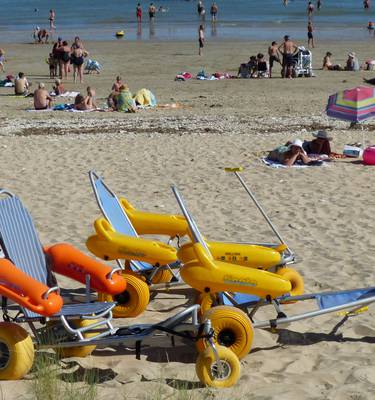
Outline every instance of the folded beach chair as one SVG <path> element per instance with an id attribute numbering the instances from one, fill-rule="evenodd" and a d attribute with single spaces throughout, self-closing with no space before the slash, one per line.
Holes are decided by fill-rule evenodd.
<path id="1" fill-rule="evenodd" d="M 109 281 L 116 287 L 112 293 L 124 290 L 126 283 L 117 272 L 104 265 L 93 260 L 94 264 L 86 263 L 87 259 L 79 257 L 74 252 L 72 262 L 66 261 L 71 249 L 65 246 L 62 251 L 52 251 L 53 246 L 44 252 L 29 213 L 23 206 L 19 198 L 5 190 L 0 190 L 0 244 L 2 257 L 0 261 L 0 289 L 4 322 L 0 322 L 0 380 L 20 380 L 32 367 L 35 350 L 31 335 L 19 324 L 26 323 L 30 326 L 36 345 L 40 348 L 57 348 L 62 356 L 85 356 L 94 350 L 97 345 L 108 346 L 122 343 L 128 346 L 135 344 L 137 358 L 140 358 L 142 340 L 161 333 L 179 336 L 191 341 L 204 340 L 208 346 L 198 357 L 196 365 L 196 372 L 202 383 L 216 387 L 228 387 L 235 384 L 240 375 L 240 364 L 236 356 L 228 349 L 213 344 L 210 322 L 199 323 L 197 314 L 199 306 L 194 305 L 163 321 L 153 324 L 145 324 L 114 328 L 111 323 L 112 311 L 116 303 L 81 303 L 64 305 L 54 278 L 49 267 L 53 267 L 65 275 L 81 280 L 82 276 L 90 276 L 92 285 L 104 289 Z M 8 299 L 12 300 L 15 304 L 8 304 Z"/>
<path id="2" fill-rule="evenodd" d="M 346 314 L 347 316 L 354 315 L 365 306 L 375 302 L 375 287 L 361 288 L 349 290 L 332 291 L 294 296 L 288 295 L 291 287 L 289 282 L 274 274 L 265 271 L 248 269 L 249 273 L 247 275 L 235 268 L 229 269 L 229 263 L 215 262 L 206 243 L 185 203 L 176 187 L 172 187 L 177 201 L 188 223 L 196 258 L 181 267 L 181 276 L 190 285 L 208 296 L 215 295 L 215 301 L 210 304 L 215 306 L 205 313 L 205 317 L 210 319 L 213 328 L 215 332 L 215 339 L 222 344 L 232 349 L 239 358 L 245 355 L 250 349 L 253 335 L 252 328 L 266 328 L 275 329 L 284 324 L 342 310 L 349 310 Z M 289 316 L 280 307 L 284 304 L 290 304 L 291 308 L 295 302 L 315 300 L 318 307 L 314 310 Z M 255 315 L 260 308 L 267 305 L 272 306 L 276 312 L 276 317 L 268 320 L 256 320 Z M 230 306 L 234 306 L 243 310 L 245 315 L 231 313 Z M 249 321 L 244 317 L 249 317 Z"/>

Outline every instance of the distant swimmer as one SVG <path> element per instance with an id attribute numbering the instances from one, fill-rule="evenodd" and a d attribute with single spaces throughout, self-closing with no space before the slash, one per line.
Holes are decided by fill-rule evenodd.
<path id="1" fill-rule="evenodd" d="M 149 18 L 151 22 L 153 22 L 155 17 L 156 9 L 155 5 L 152 3 L 150 3 L 149 10 Z"/>
<path id="2" fill-rule="evenodd" d="M 370 7 L 370 0 L 364 0 L 363 3 L 364 9 L 369 9 Z"/>
<path id="3" fill-rule="evenodd" d="M 202 50 L 204 46 L 205 39 L 204 32 L 204 26 L 200 24 L 198 32 L 199 50 L 199 56 L 203 55 L 202 54 Z"/>
<path id="4" fill-rule="evenodd" d="M 40 10 L 38 8 L 34 8 L 34 12 L 38 12 Z"/>
<path id="5" fill-rule="evenodd" d="M 317 10 L 320 10 L 322 5 L 322 1 L 321 0 L 317 0 Z"/>
<path id="6" fill-rule="evenodd" d="M 283 0 L 284 7 L 285 6 L 289 5 L 288 4 L 288 0 Z"/>
<path id="7" fill-rule="evenodd" d="M 369 32 L 369 34 L 372 34 L 375 28 L 374 22 L 370 21 L 369 20 L 367 27 L 367 28 Z"/>

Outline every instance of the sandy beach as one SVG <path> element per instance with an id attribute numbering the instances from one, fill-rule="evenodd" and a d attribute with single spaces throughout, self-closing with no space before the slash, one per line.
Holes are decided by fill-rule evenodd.
<path id="1" fill-rule="evenodd" d="M 297 256 L 296 269 L 304 276 L 306 292 L 373 286 L 375 231 L 371 217 L 375 203 L 373 192 L 373 169 L 356 159 L 335 160 L 323 167 L 276 169 L 265 166 L 259 159 L 275 146 L 294 138 L 308 139 L 319 129 L 326 129 L 333 138 L 333 150 L 341 154 L 344 144 L 366 140 L 367 144 L 375 143 L 375 126 L 373 122 L 363 123 L 363 129 L 350 129 L 349 124 L 328 118 L 324 112 L 328 96 L 342 89 L 361 85 L 363 77 L 374 77 L 372 72 L 336 72 L 319 70 L 325 51 L 331 51 L 336 63 L 344 64 L 348 51 L 355 51 L 361 61 L 372 58 L 368 42 L 319 42 L 313 53 L 314 78 L 280 79 L 278 66 L 273 79 L 174 82 L 176 73 L 187 71 L 194 75 L 203 68 L 208 74 L 218 71 L 236 74 L 239 64 L 248 60 L 249 55 L 267 51 L 268 42 L 208 42 L 202 58 L 197 57 L 197 43 L 185 42 L 145 43 L 117 41 L 84 43 L 92 58 L 99 60 L 104 67 L 101 75 L 85 75 L 85 84 L 65 83 L 66 89 L 84 91 L 88 84 L 96 89 L 99 105 L 104 103 L 116 75 L 121 74 L 133 92 L 144 87 L 152 90 L 160 104 L 180 103 L 181 108 L 142 110 L 135 114 L 103 112 L 80 113 L 58 112 L 27 112 L 33 99 L 14 97 L 12 88 L 0 88 L 0 186 L 18 194 L 32 214 L 43 244 L 67 241 L 84 251 L 86 238 L 93 233 L 93 221 L 100 215 L 87 176 L 89 169 L 99 171 L 113 189 L 140 209 L 157 212 L 178 213 L 178 207 L 170 189 L 172 183 L 179 187 L 202 232 L 211 240 L 266 241 L 277 242 L 235 177 L 223 171 L 226 166 L 244 166 L 243 176 Z M 61 361 L 63 366 L 99 369 L 98 398 L 151 399 L 158 392 L 162 398 L 282 400 L 299 399 L 371 400 L 375 392 L 374 346 L 375 340 L 374 307 L 350 319 L 339 326 L 344 316 L 335 314 L 296 323 L 273 333 L 256 329 L 252 351 L 242 362 L 241 380 L 234 388 L 218 391 L 199 387 L 194 368 L 196 353 L 191 345 L 177 341 L 176 349 L 164 347 L 164 342 L 157 342 L 157 347 L 145 347 L 141 361 L 135 360 L 134 351 L 125 348 L 97 350 L 88 358 Z M 51 87 L 46 59 L 50 45 L 13 44 L 6 47 L 7 73 L 25 72 L 35 86 L 40 81 Z M 192 291 L 178 289 L 156 294 L 146 313 L 135 321 L 158 321 L 192 303 Z M 17 382 L 0 382 L 3 399 L 30 399 L 30 379 Z M 62 288 L 79 288 L 79 284 L 65 278 L 57 277 Z M 303 311 L 303 305 L 289 305 L 287 310 Z M 185 386 L 187 395 L 175 387 L 177 382 Z"/>

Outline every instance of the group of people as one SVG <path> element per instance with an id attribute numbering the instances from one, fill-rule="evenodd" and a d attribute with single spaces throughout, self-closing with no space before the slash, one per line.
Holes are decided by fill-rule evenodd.
<path id="1" fill-rule="evenodd" d="M 285 145 L 279 146 L 270 152 L 267 158 L 272 161 L 282 164 L 289 167 L 295 164 L 308 165 L 313 165 L 320 162 L 325 159 L 328 159 L 332 154 L 330 143 L 332 137 L 328 136 L 327 131 L 321 130 L 316 133 L 313 133 L 314 139 L 310 141 L 303 141 L 299 139 L 296 139 L 292 141 L 288 141 Z"/>
<path id="2" fill-rule="evenodd" d="M 198 15 L 202 21 L 205 21 L 205 17 L 206 13 L 205 7 L 203 3 L 203 1 L 199 0 L 197 6 L 197 11 Z M 210 9 L 211 19 L 212 23 L 216 23 L 217 19 L 218 10 L 219 10 L 218 6 L 214 1 L 211 5 Z"/>
<path id="3" fill-rule="evenodd" d="M 81 84 L 83 81 L 83 66 L 85 57 L 87 57 L 88 53 L 84 48 L 83 44 L 79 37 L 76 36 L 72 45 L 69 46 L 68 42 L 59 37 L 57 41 L 53 46 L 52 51 L 49 55 L 48 62 L 49 66 L 50 78 L 58 76 L 62 79 L 68 77 L 68 73 L 72 64 L 73 68 L 73 78 L 75 83 L 78 78 Z"/>
<path id="4" fill-rule="evenodd" d="M 113 111 L 128 112 L 134 113 L 137 110 L 135 102 L 131 93 L 128 86 L 122 80 L 121 76 L 117 76 L 116 80 L 112 86 L 110 94 L 107 99 L 108 108 Z"/>
<path id="5" fill-rule="evenodd" d="M 322 68 L 323 70 L 340 71 L 359 71 L 360 69 L 360 65 L 357 57 L 355 53 L 353 52 L 348 53 L 347 61 L 346 62 L 344 67 L 339 64 L 335 64 L 332 60 L 332 53 L 328 51 L 323 59 L 323 63 Z"/>
<path id="6" fill-rule="evenodd" d="M 295 56 L 299 50 L 298 46 L 292 41 L 288 35 L 286 35 L 282 44 L 280 45 L 275 41 L 272 42 L 268 49 L 268 54 L 269 58 L 267 63 L 264 54 L 258 52 L 257 56 L 251 56 L 248 62 L 240 65 L 238 72 L 238 76 L 244 78 L 253 78 L 272 77 L 272 73 L 275 63 L 279 63 L 281 66 L 281 74 L 283 78 L 292 78 L 293 74 L 292 72 L 295 61 Z"/>

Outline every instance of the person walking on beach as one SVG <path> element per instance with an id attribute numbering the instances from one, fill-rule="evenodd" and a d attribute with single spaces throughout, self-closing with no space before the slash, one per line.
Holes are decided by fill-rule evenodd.
<path id="1" fill-rule="evenodd" d="M 277 43 L 276 41 L 273 41 L 271 45 L 268 49 L 269 61 L 269 78 L 273 77 L 272 76 L 272 71 L 274 64 L 274 62 L 279 62 L 277 63 L 281 64 L 279 54 Z"/>
<path id="2" fill-rule="evenodd" d="M 216 23 L 217 19 L 218 6 L 217 5 L 214 1 L 211 6 L 211 9 L 210 10 L 212 23 Z"/>
<path id="3" fill-rule="evenodd" d="M 203 55 L 202 54 L 202 50 L 204 46 L 205 37 L 204 36 L 204 26 L 200 24 L 198 32 L 199 48 L 199 56 Z"/>
<path id="4" fill-rule="evenodd" d="M 149 16 L 150 22 L 153 22 L 155 17 L 156 9 L 155 5 L 152 3 L 150 3 L 149 10 Z"/>
<path id="5" fill-rule="evenodd" d="M 314 6 L 312 2 L 310 1 L 309 1 L 307 9 L 307 13 L 309 18 L 311 18 L 313 14 L 315 6 L 314 8 Z"/>
<path id="6" fill-rule="evenodd" d="M 314 44 L 313 29 L 312 21 L 310 19 L 307 26 L 308 44 L 309 49 L 311 43 L 311 47 L 314 48 L 315 46 Z"/>
<path id="7" fill-rule="evenodd" d="M 61 76 L 60 74 L 60 79 L 64 78 L 66 79 L 68 75 L 68 71 L 70 60 L 71 49 L 68 45 L 68 41 L 63 41 L 62 46 L 57 49 L 60 53 L 59 62 L 60 60 L 60 69 L 59 69 Z"/>
<path id="8" fill-rule="evenodd" d="M 49 14 L 49 20 L 50 28 L 50 32 L 53 32 L 55 28 L 56 28 L 54 24 L 56 13 L 54 9 L 50 9 Z"/>
<path id="9" fill-rule="evenodd" d="M 293 43 L 295 42 L 291 41 L 288 35 L 284 35 L 284 41 L 278 48 L 279 52 L 281 53 L 283 57 L 282 66 L 282 77 L 285 78 L 292 78 L 291 73 L 292 73 L 293 61 L 293 57 L 296 52 L 299 48 Z"/>
<path id="10" fill-rule="evenodd" d="M 136 15 L 138 24 L 141 24 L 142 20 L 142 8 L 140 4 L 141 3 L 138 3 L 136 9 Z"/>

